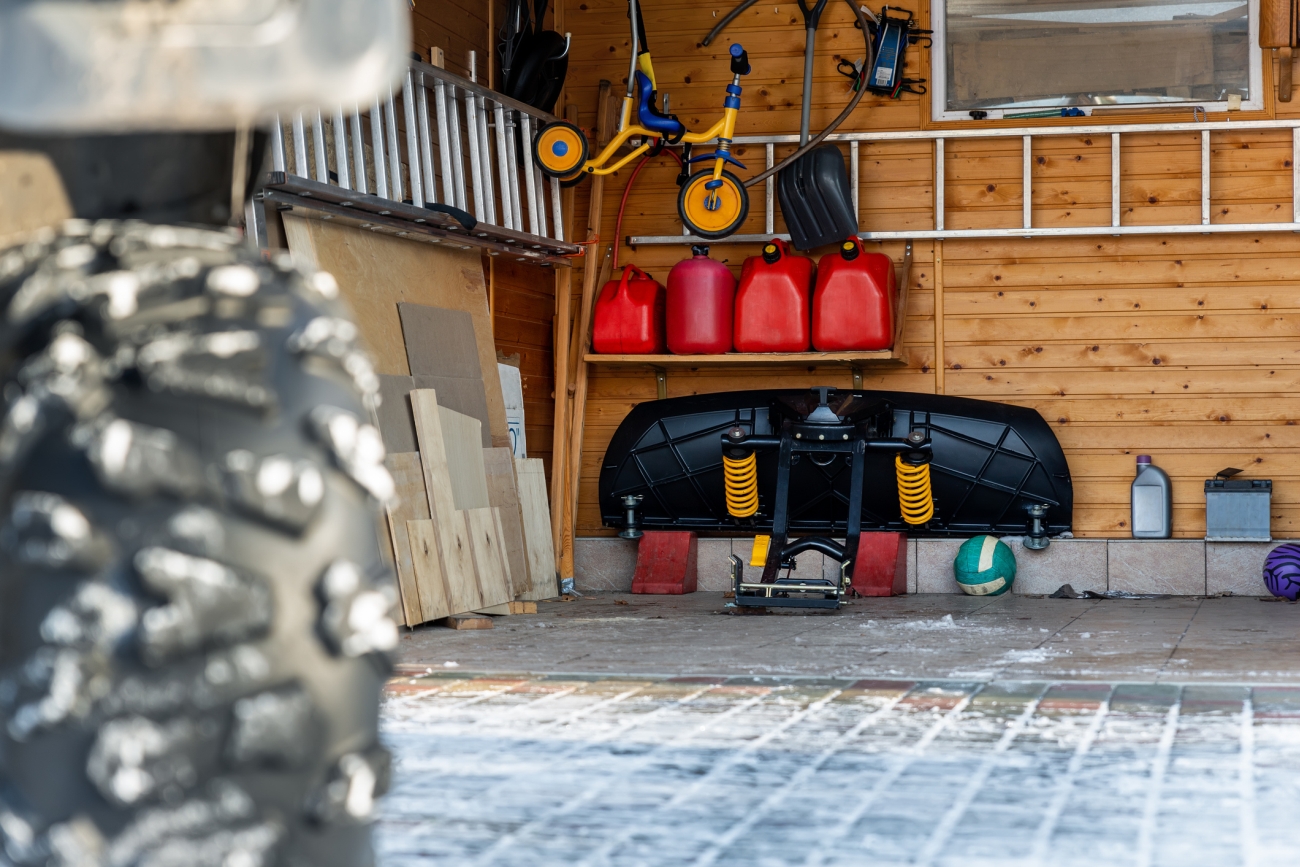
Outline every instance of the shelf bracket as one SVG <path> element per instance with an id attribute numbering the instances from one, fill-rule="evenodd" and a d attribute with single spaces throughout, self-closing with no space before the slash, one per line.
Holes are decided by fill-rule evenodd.
<path id="1" fill-rule="evenodd" d="M 667 399 L 667 369 L 662 367 L 652 367 L 655 373 L 657 388 L 657 399 L 662 400 Z"/>
<path id="2" fill-rule="evenodd" d="M 853 388 L 856 392 L 862 390 L 863 386 L 863 371 L 861 367 L 854 365 L 852 368 L 852 374 Z"/>

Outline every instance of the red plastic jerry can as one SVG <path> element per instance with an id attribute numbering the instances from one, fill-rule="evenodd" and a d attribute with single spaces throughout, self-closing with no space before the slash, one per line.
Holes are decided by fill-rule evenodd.
<path id="1" fill-rule="evenodd" d="M 735 301 L 736 280 L 724 264 L 708 258 L 708 246 L 694 246 L 692 258 L 681 261 L 672 268 L 667 278 L 667 347 L 673 354 L 722 354 L 731 351 L 733 336 L 733 313 Z"/>
<path id="2" fill-rule="evenodd" d="M 811 258 L 791 254 L 789 246 L 783 240 L 775 239 L 765 245 L 760 256 L 747 258 L 743 264 L 736 300 L 734 332 L 734 347 L 739 352 L 802 352 L 810 349 L 810 302 L 816 267 Z"/>
<path id="3" fill-rule="evenodd" d="M 896 294 L 895 272 L 891 259 L 882 253 L 865 251 L 860 238 L 854 237 L 844 241 L 837 252 L 825 254 L 819 262 L 812 308 L 812 344 L 817 351 L 854 350 L 859 352 L 890 349 L 894 340 L 893 305 Z"/>
<path id="4" fill-rule="evenodd" d="M 599 354 L 662 354 L 666 351 L 665 328 L 665 288 L 635 266 L 627 265 L 618 281 L 611 280 L 602 289 L 595 306 L 593 330 L 593 348 Z"/>

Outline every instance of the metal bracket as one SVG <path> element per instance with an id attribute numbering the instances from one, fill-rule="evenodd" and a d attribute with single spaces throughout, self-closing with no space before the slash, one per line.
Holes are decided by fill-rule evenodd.
<path id="1" fill-rule="evenodd" d="M 667 369 L 660 367 L 652 367 L 655 372 L 657 387 L 657 399 L 662 400 L 667 399 Z"/>
<path id="2" fill-rule="evenodd" d="M 863 389 L 863 369 L 859 366 L 852 366 L 852 374 L 853 388 L 855 391 L 859 391 Z"/>

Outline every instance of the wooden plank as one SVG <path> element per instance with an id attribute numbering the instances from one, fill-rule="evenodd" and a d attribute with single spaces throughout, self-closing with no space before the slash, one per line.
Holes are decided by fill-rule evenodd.
<path id="1" fill-rule="evenodd" d="M 586 368 L 583 357 L 589 344 L 589 331 L 599 280 L 602 259 L 592 254 L 598 252 L 603 210 L 605 175 L 596 175 L 591 179 L 587 236 L 588 254 L 584 261 L 582 293 L 575 326 L 569 337 L 570 362 L 576 368 L 572 373 L 574 403 L 569 407 L 569 390 L 559 397 L 565 404 L 564 412 L 569 414 L 567 452 L 562 470 L 565 475 L 558 512 L 552 514 L 553 525 L 558 519 L 560 526 L 559 566 L 561 581 L 573 578 L 574 515 L 577 501 L 576 489 L 580 471 L 582 430 L 587 383 Z M 613 129 L 613 109 L 610 82 L 602 79 L 597 98 L 597 152 L 611 140 Z"/>
<path id="2" fill-rule="evenodd" d="M 480 601 L 471 611 L 511 602 L 512 594 L 505 555 L 498 532 L 495 510 L 491 508 L 475 508 L 462 511 L 467 528 L 477 581 Z"/>
<path id="3" fill-rule="evenodd" d="M 555 551 L 551 544 L 550 511 L 547 501 L 547 492 L 542 461 L 535 459 L 516 459 L 515 464 L 523 524 L 528 582 L 528 588 L 521 596 L 525 601 L 552 598 L 558 594 L 556 579 Z"/>
<path id="4" fill-rule="evenodd" d="M 555 389 L 551 396 L 554 403 L 554 434 L 552 445 L 551 527 L 554 556 L 558 558 L 563 545 L 559 510 L 564 501 L 569 475 L 567 471 L 570 416 L 568 393 L 570 381 L 570 365 L 569 349 L 572 326 L 570 310 L 572 299 L 573 267 L 558 269 L 555 281 L 556 303 L 554 330 Z M 574 190 L 570 188 L 565 191 L 566 225 L 573 226 Z M 576 125 L 579 113 L 570 96 L 565 111 L 566 120 Z M 607 99 L 608 83 L 599 90 Z M 571 230 L 571 234 L 576 238 L 577 230 Z"/>
<path id="5" fill-rule="evenodd" d="M 510 449 L 486 449 L 483 453 L 489 504 L 498 510 L 501 527 L 500 531 L 510 575 L 512 596 L 517 598 L 528 590 L 527 553 L 524 537 L 522 508 L 520 502 L 515 474 L 515 460 Z"/>
<path id="6" fill-rule="evenodd" d="M 514 588 L 515 582 L 512 572 L 509 554 L 506 549 L 505 534 L 500 509 L 493 507 L 492 512 L 493 530 L 495 539 L 500 553 L 501 567 L 504 574 L 506 592 L 511 598 L 516 595 Z"/>
<path id="7" fill-rule="evenodd" d="M 1300 370 L 1293 368 L 1167 370 L 1163 366 L 1140 370 L 1090 370 L 1044 371 L 1030 370 L 1000 371 L 996 374 L 984 371 L 949 371 L 946 376 L 948 394 L 976 397 L 998 396 L 1013 400 L 1019 395 L 1060 396 L 1074 395 L 1119 398 L 1129 395 L 1215 394 L 1230 395 L 1256 394 L 1286 396 L 1300 391 Z"/>
<path id="8" fill-rule="evenodd" d="M 494 622 L 491 617 L 470 614 L 466 614 L 450 616 L 446 618 L 446 625 L 452 629 L 463 630 L 482 630 L 494 628 Z"/>
<path id="9" fill-rule="evenodd" d="M 446 464 L 454 506 L 458 510 L 464 510 L 485 508 L 490 505 L 481 442 L 481 425 L 478 420 L 439 405 L 437 409 L 440 421 Z"/>
<path id="10" fill-rule="evenodd" d="M 946 348 L 946 366 L 953 370 L 1002 370 L 1032 368 L 1070 370 L 1166 367 L 1181 368 L 1204 367 L 1267 368 L 1300 364 L 1300 340 L 1262 339 L 1251 343 L 1240 341 L 1207 343 L 1199 341 L 1091 342 L 1012 344 L 993 343 L 956 345 L 949 343 Z"/>
<path id="11" fill-rule="evenodd" d="M 1237 313 L 1173 314 L 1134 311 L 1126 314 L 1082 316 L 1016 316 L 1004 318 L 946 318 L 945 329 L 949 340 L 958 343 L 996 343 L 1021 340 L 1027 337 L 1033 340 L 1149 341 L 1159 339 L 1197 340 L 1207 342 L 1226 339 L 1295 338 L 1300 336 L 1300 315 L 1274 312 Z"/>
<path id="12" fill-rule="evenodd" d="M 1150 312 L 1244 312 L 1249 311 L 1300 312 L 1300 287 L 1274 284 L 1180 287 L 1158 286 L 1107 287 L 1092 289 L 1054 289 L 992 290 L 982 288 L 960 291 L 949 291 L 945 307 L 950 315 L 959 318 L 974 316 L 993 318 L 1019 315 L 1130 313 L 1136 310 Z"/>
<path id="13" fill-rule="evenodd" d="M 405 526 L 412 557 L 412 564 L 417 584 L 426 591 L 421 597 L 421 612 L 422 622 L 439 619 L 454 610 L 441 564 L 438 539 L 433 520 L 408 520 Z"/>
<path id="14" fill-rule="evenodd" d="M 446 615 L 445 611 L 425 617 L 422 596 L 430 597 L 430 611 L 437 610 L 437 599 L 446 599 L 439 572 L 436 576 L 438 584 L 424 588 L 423 595 L 419 586 L 420 580 L 415 569 L 407 525 L 409 520 L 427 520 L 429 516 L 423 472 L 418 452 L 390 453 L 385 459 L 385 465 L 394 479 L 396 499 L 387 505 L 386 511 L 405 624 L 410 627 Z M 431 580 L 427 569 L 424 578 Z"/>
<path id="15" fill-rule="evenodd" d="M 421 453 L 432 525 L 436 528 L 435 536 L 439 562 L 447 589 L 448 603 L 453 612 L 472 611 L 484 605 L 475 575 L 473 557 L 465 518 L 455 507 L 439 410 L 434 391 L 418 389 L 411 393 L 411 401 Z"/>

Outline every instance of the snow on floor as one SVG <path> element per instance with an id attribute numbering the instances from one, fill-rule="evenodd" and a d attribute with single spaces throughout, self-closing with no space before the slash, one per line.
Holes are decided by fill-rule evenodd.
<path id="1" fill-rule="evenodd" d="M 1293 867 L 1300 862 L 1300 838 L 1292 819 L 1300 799 L 1300 687 L 1013 681 L 914 681 L 775 677 L 478 676 L 432 669 L 426 676 L 393 681 L 384 707 L 385 738 L 395 755 L 394 787 L 384 802 L 376 837 L 382 867 L 435 864 L 594 867 L 837 865 L 1084 865 Z"/>

